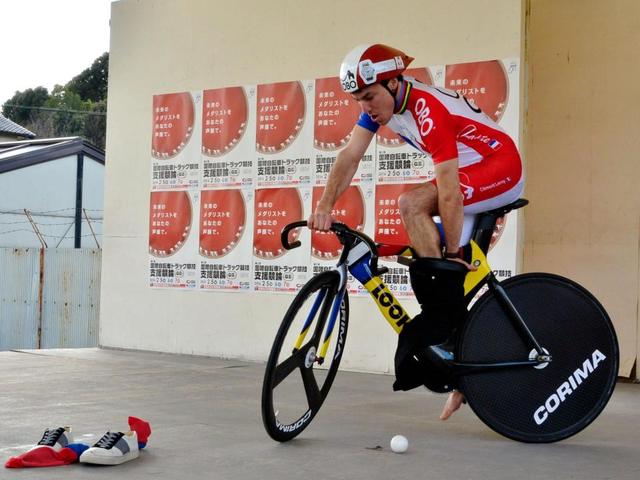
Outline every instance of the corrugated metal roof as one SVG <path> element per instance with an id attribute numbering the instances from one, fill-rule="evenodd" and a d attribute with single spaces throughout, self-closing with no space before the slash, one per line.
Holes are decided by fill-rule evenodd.
<path id="1" fill-rule="evenodd" d="M 0 133 L 9 133 L 29 138 L 34 138 L 37 136 L 32 132 L 12 121 L 0 114 Z"/>
<path id="2" fill-rule="evenodd" d="M 45 145 L 25 145 L 20 147 L 2 148 L 0 143 L 0 162 L 4 161 L 4 160 L 38 150 L 48 147 Z"/>
<path id="3" fill-rule="evenodd" d="M 61 138 L 5 142 L 0 142 L 0 174 L 6 172 L 73 155 L 82 153 L 87 157 L 92 159 L 99 163 L 104 164 L 105 160 L 105 156 L 104 151 L 96 147 L 87 141 L 80 137 L 65 137 Z"/>

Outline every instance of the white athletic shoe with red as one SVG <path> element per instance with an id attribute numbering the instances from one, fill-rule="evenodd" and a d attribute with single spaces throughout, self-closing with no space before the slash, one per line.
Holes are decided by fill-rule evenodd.
<path id="1" fill-rule="evenodd" d="M 56 428 L 47 428 L 38 444 L 30 450 L 41 447 L 46 446 L 51 448 L 57 452 L 68 446 L 68 444 L 73 443 L 73 438 L 70 427 L 60 427 Z"/>
<path id="2" fill-rule="evenodd" d="M 104 465 L 118 465 L 139 457 L 139 452 L 137 435 L 135 431 L 125 432 L 108 432 L 93 446 L 82 453 L 79 459 L 80 463 L 86 463 Z"/>

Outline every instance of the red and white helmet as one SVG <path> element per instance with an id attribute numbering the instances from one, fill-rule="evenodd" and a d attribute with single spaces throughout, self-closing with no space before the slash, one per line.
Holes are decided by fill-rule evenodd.
<path id="1" fill-rule="evenodd" d="M 348 53 L 341 64 L 340 73 L 340 81 L 343 90 L 349 94 L 369 85 L 393 78 L 401 74 L 414 59 L 403 52 L 394 48 L 381 44 L 368 44 L 356 47 Z"/>

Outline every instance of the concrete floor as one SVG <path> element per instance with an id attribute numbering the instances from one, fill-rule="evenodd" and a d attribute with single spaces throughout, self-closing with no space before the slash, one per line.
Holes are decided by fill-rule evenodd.
<path id="1" fill-rule="evenodd" d="M 80 465 L 43 469 L 15 470 L 0 468 L 0 479 L 112 479 L 114 475 L 131 480 L 152 478 L 163 479 L 384 479 L 614 479 L 640 479 L 640 385 L 620 383 L 604 413 L 587 429 L 562 443 L 542 445 L 521 444 L 504 438 L 485 427 L 466 407 L 445 423 L 437 419 L 445 397 L 420 390 L 398 394 L 391 391 L 392 376 L 340 372 L 324 406 L 309 428 L 299 438 L 284 445 L 273 441 L 264 433 L 260 413 L 260 393 L 264 365 L 208 358 L 94 349 L 0 352 L 0 459 L 4 462 L 39 440 L 46 426 L 71 425 L 77 437 L 87 434 L 102 435 L 107 429 L 126 430 L 129 414 L 148 419 L 154 432 L 139 459 L 113 468 Z M 409 452 L 401 456 L 390 451 L 388 440 L 399 432 L 410 438 Z"/>

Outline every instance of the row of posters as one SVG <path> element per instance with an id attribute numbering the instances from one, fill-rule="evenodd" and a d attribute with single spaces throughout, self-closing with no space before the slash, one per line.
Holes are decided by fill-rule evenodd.
<path id="1" fill-rule="evenodd" d="M 286 224 L 307 218 L 319 200 L 336 155 L 347 142 L 360 112 L 358 103 L 340 89 L 338 77 L 157 95 L 153 96 L 153 121 L 149 237 L 149 283 L 151 287 L 235 291 L 296 292 L 312 275 L 335 266 L 341 248 L 334 235 L 301 229 L 293 233 L 303 246 L 290 251 L 283 250 L 279 234 Z M 407 145 L 387 128 L 382 126 L 362 160 L 350 186 L 333 207 L 337 219 L 383 243 L 408 244 L 408 239 L 399 214 L 398 196 L 434 176 L 431 158 Z M 406 75 L 428 84 L 459 91 L 496 121 L 518 141 L 519 63 L 515 58 L 407 70 Z M 490 258 L 500 278 L 513 275 L 515 267 L 515 221 L 510 220 L 498 233 L 500 238 Z M 384 279 L 398 296 L 411 295 L 407 269 L 389 260 L 381 262 L 391 269 Z M 351 294 L 365 293 L 357 282 L 349 282 Z"/>

